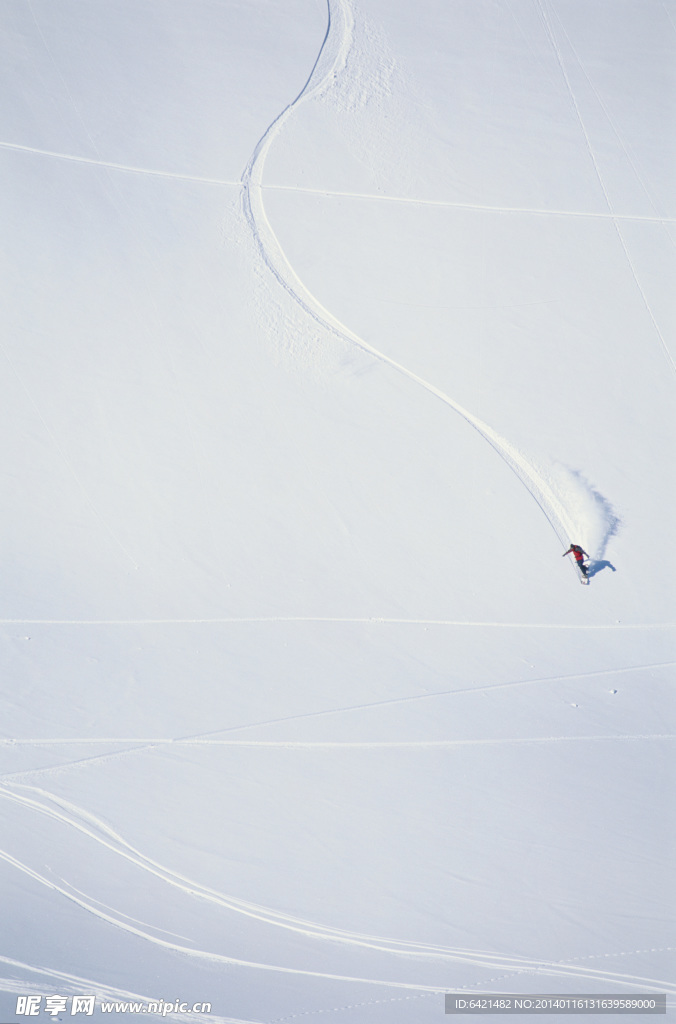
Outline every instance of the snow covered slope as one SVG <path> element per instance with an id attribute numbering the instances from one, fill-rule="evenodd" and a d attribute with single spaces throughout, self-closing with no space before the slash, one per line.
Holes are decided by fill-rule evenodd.
<path id="1" fill-rule="evenodd" d="M 24 1019 L 16 1000 L 31 995 L 71 1019 L 75 996 L 96 995 L 95 1017 L 147 1020 L 149 999 L 184 1005 L 170 1019 L 269 1023 L 329 1013 L 336 1022 L 438 1020 L 445 992 L 674 992 L 672 848 L 674 607 L 674 254 L 676 214 L 672 121 L 676 7 L 667 1 L 441 0 L 193 0 L 1 0 L 0 160 L 3 174 L 2 496 L 0 873 L 3 896 L 0 997 L 3 1022 Z M 591 585 L 583 588 L 561 554 L 575 540 L 592 555 Z"/>

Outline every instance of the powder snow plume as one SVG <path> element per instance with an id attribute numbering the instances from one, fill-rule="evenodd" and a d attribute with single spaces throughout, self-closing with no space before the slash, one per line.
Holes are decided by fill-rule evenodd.
<path id="1" fill-rule="evenodd" d="M 570 542 L 579 544 L 593 557 L 599 559 L 604 557 L 608 542 L 617 532 L 621 522 L 610 503 L 578 470 L 574 470 L 560 463 L 556 463 L 551 466 L 548 474 L 550 487 L 557 497 L 565 514 L 563 518 Z"/>

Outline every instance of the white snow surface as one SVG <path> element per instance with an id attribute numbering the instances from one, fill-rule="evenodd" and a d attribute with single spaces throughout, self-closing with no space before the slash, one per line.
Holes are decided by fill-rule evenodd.
<path id="1" fill-rule="evenodd" d="M 15 1022 L 18 996 L 60 996 L 97 995 L 96 1019 L 153 1019 L 147 1012 L 101 1012 L 101 1000 L 211 1003 L 211 1013 L 172 1012 L 172 1021 L 427 1023 L 442 1018 L 444 992 L 667 993 L 675 1006 L 673 845 L 674 621 L 676 163 L 674 156 L 676 4 L 666 0 L 124 0 L 0 0 L 0 137 L 2 245 L 2 619 L 0 1017 Z M 565 550 L 574 541 L 591 554 L 591 584 L 582 588 Z"/>

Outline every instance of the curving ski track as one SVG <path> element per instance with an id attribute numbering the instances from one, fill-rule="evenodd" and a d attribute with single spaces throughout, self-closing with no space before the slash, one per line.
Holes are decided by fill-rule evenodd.
<path id="1" fill-rule="evenodd" d="M 516 447 L 430 382 L 372 346 L 335 317 L 309 290 L 292 267 L 270 223 L 263 200 L 263 172 L 269 149 L 295 111 L 306 102 L 327 92 L 345 65 L 353 40 L 354 17 L 349 0 L 327 0 L 328 16 L 327 31 L 311 74 L 301 92 L 270 125 L 259 141 L 242 177 L 243 195 L 243 211 L 262 260 L 277 282 L 314 322 L 340 339 L 353 344 L 423 388 L 455 411 L 481 435 L 509 466 L 525 486 L 539 506 L 562 544 L 566 547 L 571 536 L 570 519 L 565 509 L 536 468 Z"/>
<path id="2" fill-rule="evenodd" d="M 317 940 L 323 940 L 391 955 L 462 964 L 519 974 L 536 972 L 542 976 L 577 978 L 640 989 L 676 992 L 676 987 L 667 981 L 582 966 L 578 957 L 573 961 L 547 961 L 483 950 L 448 947 L 368 935 L 318 924 L 239 899 L 208 887 L 166 867 L 140 852 L 101 820 L 86 810 L 35 786 L 0 786 L 0 797 L 19 804 L 75 830 L 94 842 L 190 897 L 201 899 L 228 911 Z M 194 958 L 251 969 L 420 992 L 442 992 L 448 989 L 447 966 L 445 979 L 437 985 L 335 974 L 267 963 L 242 960 L 214 950 L 204 950 L 171 941 L 154 933 L 165 930 L 149 925 L 137 927 L 127 915 L 103 905 L 62 880 L 63 884 L 45 876 L 9 853 L 0 849 L 0 859 L 38 882 L 59 893 L 86 911 L 114 926 L 149 942 Z"/>
<path id="3" fill-rule="evenodd" d="M 351 343 L 421 387 L 455 411 L 483 437 L 524 484 L 564 546 L 570 537 L 570 517 L 535 466 L 516 447 L 438 388 L 366 342 L 325 308 L 303 283 L 288 260 L 268 218 L 263 200 L 263 173 L 268 150 L 298 107 L 328 90 L 345 65 L 353 37 L 354 20 L 350 0 L 327 0 L 328 25 L 316 62 L 303 89 L 267 129 L 257 145 L 242 178 L 243 212 L 262 261 L 279 284 L 313 321 L 339 339 Z M 360 934 L 310 922 L 232 897 L 187 878 L 144 855 L 90 812 L 35 787 L 0 787 L 0 796 L 81 833 L 91 842 L 105 848 L 186 895 L 217 905 L 225 912 L 244 915 L 265 925 L 285 929 L 315 940 L 323 940 L 397 956 L 447 962 L 463 963 L 486 969 L 583 979 L 639 989 L 676 991 L 669 982 L 580 966 L 580 957 L 570 962 L 536 960 L 489 951 L 453 948 Z M 339 975 L 277 965 L 240 960 L 215 951 L 202 950 L 159 937 L 157 927 L 136 921 L 65 883 L 61 885 L 10 854 L 0 850 L 0 859 L 106 922 L 147 941 L 188 956 L 254 969 L 431 993 L 443 992 L 449 987 L 447 978 L 438 986 Z M 60 972 L 0 957 L 0 963 L 34 972 L 75 990 L 95 989 L 100 996 L 138 1000 L 145 998 Z M 111 164 L 116 169 L 218 184 L 231 184 L 208 179 Z M 497 742 L 548 742 L 565 739 L 638 739 L 643 737 L 549 737 L 526 740 L 506 739 Z M 337 744 L 289 743 L 259 744 L 254 745 L 333 747 Z M 44 155 L 93 163 L 103 163 L 49 152 Z M 14 992 L 15 981 L 0 980 L 0 989 Z M 393 746 L 385 743 L 372 744 L 354 743 L 339 746 Z M 234 1024 L 235 1018 L 211 1018 Z M 415 746 L 450 745 L 418 742 Z M 610 952 L 598 955 L 608 957 L 624 955 Z M 250 743 L 246 741 L 201 741 L 206 742 Z"/>

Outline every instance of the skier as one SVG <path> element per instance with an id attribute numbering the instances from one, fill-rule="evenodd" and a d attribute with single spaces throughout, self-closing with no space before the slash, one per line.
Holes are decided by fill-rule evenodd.
<path id="1" fill-rule="evenodd" d="M 583 564 L 583 559 L 585 558 L 589 559 L 590 557 L 583 549 L 582 547 L 576 544 L 571 544 L 568 550 L 564 553 L 563 557 L 567 556 L 568 554 L 573 553 L 579 569 L 584 577 L 587 577 L 588 571 L 588 567 Z"/>

